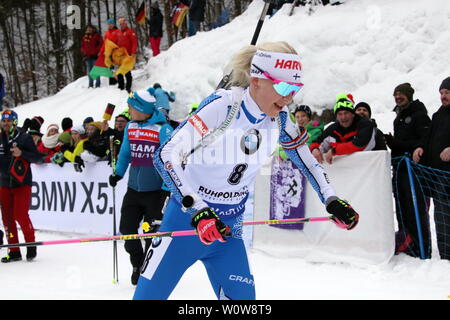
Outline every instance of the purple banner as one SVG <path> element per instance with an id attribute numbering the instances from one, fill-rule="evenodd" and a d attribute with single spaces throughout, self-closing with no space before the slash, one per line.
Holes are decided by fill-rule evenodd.
<path id="1" fill-rule="evenodd" d="M 274 157 L 272 163 L 272 170 L 270 186 L 270 219 L 283 219 L 304 218 L 305 214 L 304 209 L 304 190 L 306 180 L 297 167 L 289 160 L 283 160 L 278 157 Z M 290 229 L 303 230 L 303 223 L 298 224 L 274 225 L 270 226 L 286 229 Z"/>

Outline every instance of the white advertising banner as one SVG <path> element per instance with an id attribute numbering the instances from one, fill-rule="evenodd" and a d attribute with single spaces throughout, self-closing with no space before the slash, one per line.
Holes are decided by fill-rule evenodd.
<path id="1" fill-rule="evenodd" d="M 87 163 L 82 172 L 76 172 L 72 163 L 66 163 L 62 168 L 54 164 L 32 164 L 33 181 L 30 210 L 30 217 L 35 229 L 68 232 L 104 235 L 113 235 L 113 190 L 107 181 L 112 171 L 111 167 L 105 162 Z M 127 188 L 128 174 L 116 185 L 115 194 L 116 227 L 117 233 L 120 219 L 120 211 L 122 200 Z"/>
<path id="2" fill-rule="evenodd" d="M 66 163 L 62 168 L 54 164 L 42 164 L 38 165 L 32 164 L 33 181 L 30 210 L 29 212 L 34 228 L 40 230 L 100 235 L 113 235 L 113 189 L 109 186 L 108 179 L 112 171 L 106 161 L 94 163 L 87 163 L 82 172 L 76 172 L 72 164 Z M 115 190 L 116 231 L 119 235 L 120 211 L 127 188 L 128 176 L 128 170 L 126 176 L 116 185 Z M 250 195 L 246 205 L 245 220 L 253 220 L 253 191 L 250 187 Z M 243 236 L 246 246 L 252 247 L 252 228 L 244 228 Z"/>
<path id="3" fill-rule="evenodd" d="M 359 264 L 380 264 L 387 263 L 394 254 L 395 242 L 394 216 L 390 162 L 390 154 L 386 151 L 359 152 L 346 156 L 335 157 L 332 165 L 324 163 L 324 168 L 339 198 L 347 200 L 359 214 L 360 218 L 358 226 L 350 231 L 338 228 L 331 222 L 315 222 L 305 223 L 303 231 L 291 230 L 277 230 L 269 227 L 254 229 L 254 246 L 258 248 L 258 243 L 279 243 L 280 252 L 290 247 L 297 254 L 314 261 L 339 261 Z M 265 166 L 257 179 L 255 187 L 255 219 L 268 219 L 270 202 L 269 196 L 270 166 Z M 324 206 L 319 199 L 315 191 L 307 181 L 305 200 L 305 217 L 312 217 L 329 216 Z"/>

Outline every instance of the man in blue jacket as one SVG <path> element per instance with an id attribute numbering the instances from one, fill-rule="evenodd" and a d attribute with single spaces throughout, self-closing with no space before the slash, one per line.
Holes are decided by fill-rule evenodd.
<path id="1" fill-rule="evenodd" d="M 145 232 L 156 232 L 162 217 L 162 210 L 168 191 L 163 190 L 163 181 L 153 164 L 153 156 L 155 151 L 171 136 L 173 129 L 166 121 L 166 117 L 156 108 L 156 100 L 150 89 L 132 92 L 127 100 L 132 121 L 128 123 L 125 129 L 123 141 L 118 158 L 115 173 L 109 177 L 109 183 L 113 188 L 121 180 L 130 164 L 128 184 L 128 189 L 124 197 L 121 210 L 121 217 L 119 230 L 123 234 L 137 234 L 141 221 L 143 221 L 142 228 Z M 131 280 L 132 284 L 136 286 L 145 253 L 140 240 L 130 240 L 125 242 L 125 249 L 130 255 L 130 259 L 133 269 Z M 151 240 L 146 240 L 147 248 Z"/>

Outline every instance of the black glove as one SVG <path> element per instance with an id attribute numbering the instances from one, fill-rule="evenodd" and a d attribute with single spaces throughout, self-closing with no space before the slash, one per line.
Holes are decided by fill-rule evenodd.
<path id="1" fill-rule="evenodd" d="M 85 167 L 84 161 L 83 160 L 80 156 L 76 156 L 74 160 L 75 163 L 74 164 L 75 171 L 80 172 L 82 172 L 84 167 Z"/>
<path id="2" fill-rule="evenodd" d="M 350 230 L 354 228 L 357 224 L 359 220 L 359 216 L 347 202 L 339 199 L 335 199 L 327 205 L 326 209 L 329 213 L 333 215 L 332 220 L 338 227 L 343 228 Z"/>
<path id="3" fill-rule="evenodd" d="M 26 132 L 30 127 L 32 123 L 32 120 L 28 118 L 26 118 L 23 124 L 22 128 L 23 132 Z"/>
<path id="4" fill-rule="evenodd" d="M 226 242 L 225 236 L 230 236 L 230 227 L 225 225 L 220 219 L 217 215 L 212 208 L 207 207 L 203 209 L 198 211 L 194 214 L 192 218 L 191 225 L 196 229 L 201 242 L 204 244 L 209 245 L 213 242 L 217 240 L 221 242 Z"/>
<path id="5" fill-rule="evenodd" d="M 114 187 L 116 186 L 118 181 L 120 181 L 123 177 L 119 175 L 113 174 L 109 176 L 109 182 L 110 186 Z"/>
<path id="6" fill-rule="evenodd" d="M 400 144 L 398 140 L 393 137 L 391 133 L 387 134 L 384 134 L 384 136 L 387 146 L 392 150 L 400 147 Z"/>
<path id="7" fill-rule="evenodd" d="M 63 153 L 66 151 L 70 150 L 71 146 L 68 144 L 64 144 L 60 146 L 60 152 Z"/>

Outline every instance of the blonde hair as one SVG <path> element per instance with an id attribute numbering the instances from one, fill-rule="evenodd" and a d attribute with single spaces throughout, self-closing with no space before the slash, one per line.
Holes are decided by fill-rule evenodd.
<path id="1" fill-rule="evenodd" d="M 230 63 L 231 64 L 232 72 L 230 83 L 231 86 L 236 86 L 245 87 L 249 86 L 250 82 L 250 72 L 251 62 L 253 57 L 257 50 L 271 51 L 276 52 L 297 54 L 296 50 L 290 45 L 287 42 L 282 41 L 278 42 L 267 42 L 260 45 L 249 45 L 243 48 L 236 53 L 233 57 Z"/>

